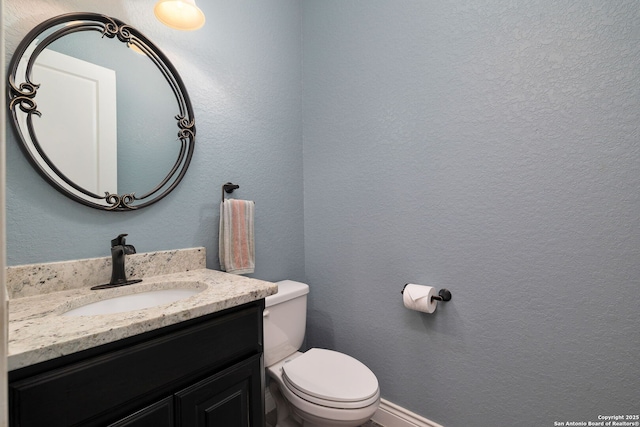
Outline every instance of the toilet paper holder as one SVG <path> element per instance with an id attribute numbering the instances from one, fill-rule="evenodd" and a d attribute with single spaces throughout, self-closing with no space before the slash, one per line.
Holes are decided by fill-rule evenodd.
<path id="1" fill-rule="evenodd" d="M 431 297 L 432 301 L 435 300 L 443 302 L 449 301 L 452 299 L 452 295 L 450 291 L 444 288 L 439 290 L 438 295 L 439 296 L 433 296 Z M 406 287 L 409 283 L 406 283 L 403 288 L 401 292 L 401 294 L 403 294 Z"/>

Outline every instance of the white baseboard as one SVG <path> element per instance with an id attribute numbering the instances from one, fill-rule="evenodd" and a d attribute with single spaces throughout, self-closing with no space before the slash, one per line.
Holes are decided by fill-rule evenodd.
<path id="1" fill-rule="evenodd" d="M 385 427 L 443 427 L 442 425 L 438 424 L 408 410 L 390 402 L 384 399 L 381 399 L 380 406 L 372 418 L 373 421 Z"/>

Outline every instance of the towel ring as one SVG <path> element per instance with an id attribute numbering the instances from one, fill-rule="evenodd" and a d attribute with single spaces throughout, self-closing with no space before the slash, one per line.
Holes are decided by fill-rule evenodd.
<path id="1" fill-rule="evenodd" d="M 239 188 L 239 185 L 232 184 L 231 182 L 227 182 L 227 183 L 222 185 L 222 195 L 221 199 L 223 203 L 225 199 L 224 193 L 230 194 L 233 193 L 234 190 Z"/>

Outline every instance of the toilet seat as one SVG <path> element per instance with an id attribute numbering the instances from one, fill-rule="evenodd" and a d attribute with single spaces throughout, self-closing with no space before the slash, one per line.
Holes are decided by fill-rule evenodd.
<path id="1" fill-rule="evenodd" d="M 282 379 L 289 390 L 300 398 L 315 404 L 331 408 L 344 409 L 354 409 L 363 408 L 373 404 L 379 399 L 379 390 L 377 378 L 363 363 L 345 354 L 329 350 L 314 348 L 291 360 L 284 363 L 282 369 Z"/>

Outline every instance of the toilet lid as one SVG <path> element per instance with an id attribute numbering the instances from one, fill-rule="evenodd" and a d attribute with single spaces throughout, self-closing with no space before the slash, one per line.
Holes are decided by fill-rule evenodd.
<path id="1" fill-rule="evenodd" d="M 291 390 L 302 398 L 306 398 L 305 394 L 318 399 L 335 402 L 361 402 L 378 396 L 378 381 L 372 371 L 359 361 L 347 355 L 330 350 L 313 348 L 302 355 L 284 364 L 283 369 L 283 376 L 287 383 L 293 386 Z"/>

